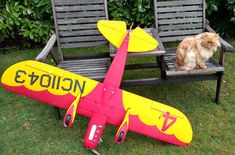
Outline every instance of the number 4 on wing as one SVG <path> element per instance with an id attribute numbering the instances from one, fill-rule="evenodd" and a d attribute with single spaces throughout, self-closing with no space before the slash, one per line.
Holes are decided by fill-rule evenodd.
<path id="1" fill-rule="evenodd" d="M 164 117 L 164 121 L 161 131 L 165 132 L 168 128 L 169 128 L 176 122 L 177 118 L 170 115 L 169 112 L 166 113 L 162 115 Z"/>

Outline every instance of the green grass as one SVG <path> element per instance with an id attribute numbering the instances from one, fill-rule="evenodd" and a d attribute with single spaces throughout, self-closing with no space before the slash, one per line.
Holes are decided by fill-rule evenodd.
<path id="1" fill-rule="evenodd" d="M 118 128 L 107 125 L 102 136 L 104 142 L 97 147 L 98 152 L 106 155 L 127 154 L 165 154 L 169 155 L 174 154 L 193 154 L 197 155 L 206 154 L 235 154 L 235 62 L 235 54 L 227 53 L 225 60 L 225 71 L 222 94 L 222 100 L 220 105 L 216 105 L 214 102 L 216 82 L 215 81 L 174 84 L 158 85 L 126 88 L 126 90 L 166 104 L 175 107 L 184 113 L 190 121 L 193 129 L 193 139 L 190 145 L 186 147 L 180 147 L 172 145 L 130 132 L 127 135 L 125 142 L 121 145 L 116 145 L 113 139 Z M 62 120 L 58 121 L 55 119 L 52 107 L 34 100 L 26 98 L 22 96 L 14 94 L 0 87 L 0 154 L 79 154 L 92 154 L 83 147 L 82 139 L 83 139 L 89 119 L 79 116 L 76 117 L 75 123 L 71 129 L 64 129 Z M 28 50 L 10 51 L 5 54 L 0 54 L 0 75 L 2 75 L 3 71 L 12 64 L 23 60 L 34 59 L 41 49 L 26 49 Z M 142 70 L 138 72 L 125 73 L 125 77 L 136 77 L 142 75 L 148 77 L 156 74 L 152 71 L 144 72 Z M 29 129 L 25 129 L 23 126 L 26 121 L 29 125 Z M 149 57 L 142 61 L 150 61 Z M 139 61 L 134 59 L 128 62 Z M 230 42 L 235 46 L 235 41 Z M 65 114 L 64 109 L 61 114 Z"/>

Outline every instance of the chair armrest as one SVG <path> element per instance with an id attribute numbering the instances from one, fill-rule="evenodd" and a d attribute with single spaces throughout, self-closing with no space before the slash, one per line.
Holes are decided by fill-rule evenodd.
<path id="1" fill-rule="evenodd" d="M 234 51 L 234 50 L 233 46 L 228 43 L 220 37 L 219 38 L 220 42 L 222 47 L 223 48 L 227 51 L 230 52 Z M 206 25 L 206 31 L 213 33 L 217 33 L 208 25 Z"/>
<path id="2" fill-rule="evenodd" d="M 44 62 L 45 62 L 46 59 L 54 45 L 56 41 L 56 36 L 54 33 L 49 40 L 44 48 L 39 54 L 36 58 L 35 60 L 37 61 Z"/>
<path id="3" fill-rule="evenodd" d="M 161 74 L 161 78 L 163 79 L 167 79 L 166 73 L 165 70 L 166 72 L 166 67 L 164 57 L 164 55 L 159 55 L 161 56 L 157 57 L 157 60 L 160 67 Z M 153 36 L 158 42 L 158 47 L 157 47 L 160 51 L 164 51 L 165 54 L 166 52 L 166 51 L 162 42 L 161 41 L 159 36 L 155 28 L 154 30 L 153 28 L 152 32 Z"/>

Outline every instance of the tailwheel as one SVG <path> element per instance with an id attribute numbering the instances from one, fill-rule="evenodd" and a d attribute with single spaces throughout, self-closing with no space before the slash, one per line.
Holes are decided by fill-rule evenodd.
<path id="1" fill-rule="evenodd" d="M 103 141 L 101 137 L 98 143 L 101 144 Z"/>

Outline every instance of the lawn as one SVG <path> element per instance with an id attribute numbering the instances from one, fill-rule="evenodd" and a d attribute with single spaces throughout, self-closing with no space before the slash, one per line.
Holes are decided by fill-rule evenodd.
<path id="1" fill-rule="evenodd" d="M 227 53 L 225 59 L 225 70 L 222 94 L 221 104 L 218 105 L 214 103 L 216 81 L 186 83 L 146 86 L 139 87 L 123 88 L 126 90 L 166 104 L 175 107 L 184 113 L 190 121 L 193 129 L 193 139 L 190 145 L 183 147 L 179 147 L 149 138 L 132 132 L 128 132 L 125 142 L 120 145 L 116 145 L 113 140 L 118 127 L 107 125 L 102 136 L 104 142 L 97 147 L 98 152 L 105 155 L 128 154 L 144 154 L 148 155 L 157 154 L 193 154 L 197 155 L 206 154 L 235 154 L 235 62 L 235 54 Z M 79 154 L 92 154 L 83 147 L 82 139 L 83 139 L 89 119 L 85 118 L 81 116 L 77 116 L 73 127 L 69 129 L 64 129 L 62 120 L 56 120 L 51 106 L 39 102 L 19 95 L 14 94 L 0 87 L 0 144 L 0 154 Z M 23 60 L 34 59 L 41 49 L 28 49 L 26 50 L 10 50 L 4 54 L 0 51 L 0 75 L 2 75 L 3 71 L 12 64 Z M 136 76 L 134 73 L 124 76 Z M 235 46 L 235 40 L 230 42 Z M 64 109 L 61 114 L 65 114 Z M 143 72 L 137 74 L 144 74 Z"/>

